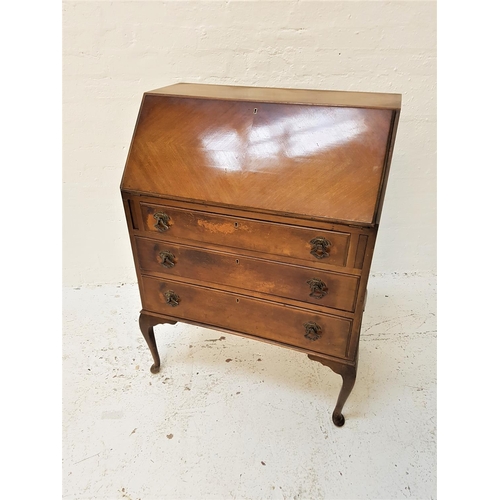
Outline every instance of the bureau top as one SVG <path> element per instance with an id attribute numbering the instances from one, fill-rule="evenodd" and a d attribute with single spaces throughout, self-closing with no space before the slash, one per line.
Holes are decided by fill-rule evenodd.
<path id="1" fill-rule="evenodd" d="M 374 93 L 343 91 L 297 89 L 217 85 L 205 84 L 177 83 L 173 85 L 160 88 L 146 93 L 153 94 L 176 96 L 243 101 L 326 106 L 357 107 L 400 110 L 401 106 L 401 95 L 390 93 Z"/>
<path id="2" fill-rule="evenodd" d="M 379 218 L 399 113 L 401 95 L 389 94 L 219 86 L 215 85 L 177 84 L 144 94 L 121 185 L 122 190 L 166 198 L 256 211 L 363 225 L 374 225 Z"/>

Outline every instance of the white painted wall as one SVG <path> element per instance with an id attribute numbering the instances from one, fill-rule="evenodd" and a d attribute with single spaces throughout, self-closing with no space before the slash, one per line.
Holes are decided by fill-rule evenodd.
<path id="1" fill-rule="evenodd" d="M 64 190 L 63 195 L 64 283 L 69 286 L 136 281 L 119 189 L 119 185 L 142 94 L 148 90 L 182 81 L 190 82 L 403 93 L 403 105 L 391 171 L 372 270 L 376 273 L 436 271 L 436 2 L 378 2 L 374 1 L 318 2 L 301 1 L 239 2 L 199 1 L 183 2 L 136 1 L 98 2 L 77 1 L 63 3 L 63 92 Z"/>

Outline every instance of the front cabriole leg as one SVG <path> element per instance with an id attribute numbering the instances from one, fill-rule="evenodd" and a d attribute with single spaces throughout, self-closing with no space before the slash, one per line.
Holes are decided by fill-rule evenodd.
<path id="1" fill-rule="evenodd" d="M 342 411 L 344 405 L 354 386 L 356 378 L 356 367 L 346 367 L 345 372 L 341 374 L 343 381 L 342 387 L 338 398 L 337 403 L 332 416 L 333 421 L 336 426 L 340 427 L 344 425 L 345 421 Z"/>
<path id="2" fill-rule="evenodd" d="M 153 357 L 154 362 L 150 369 L 151 373 L 155 374 L 159 372 L 160 368 L 160 359 L 156 343 L 153 327 L 159 324 L 168 323 L 174 325 L 176 321 L 165 320 L 154 316 L 151 316 L 141 312 L 139 319 L 139 326 Z"/>
<path id="3" fill-rule="evenodd" d="M 312 355 L 308 355 L 309 359 L 319 362 L 333 370 L 336 373 L 342 376 L 343 382 L 341 390 L 338 397 L 337 403 L 332 415 L 333 423 L 338 427 L 344 426 L 345 420 L 342 411 L 344 405 L 353 388 L 356 379 L 357 367 L 357 357 L 354 365 L 348 365 Z"/>

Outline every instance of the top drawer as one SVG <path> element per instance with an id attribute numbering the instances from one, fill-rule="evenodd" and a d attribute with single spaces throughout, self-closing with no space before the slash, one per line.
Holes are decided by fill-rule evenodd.
<path id="1" fill-rule="evenodd" d="M 305 261 L 342 266 L 346 265 L 350 234 L 341 232 L 307 228 L 270 222 L 263 222 L 239 217 L 227 216 L 146 203 L 141 203 L 141 213 L 145 230 L 162 236 L 166 239 L 177 239 L 214 244 L 239 249 L 246 249 L 273 255 L 292 257 Z"/>

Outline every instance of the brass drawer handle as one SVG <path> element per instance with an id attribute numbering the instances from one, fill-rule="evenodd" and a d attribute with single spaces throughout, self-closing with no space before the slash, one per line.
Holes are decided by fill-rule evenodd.
<path id="1" fill-rule="evenodd" d="M 317 299 L 321 299 L 327 294 L 328 290 L 327 285 L 321 279 L 315 278 L 310 279 L 306 282 L 310 287 L 311 292 L 309 296 Z"/>
<path id="2" fill-rule="evenodd" d="M 163 232 L 169 229 L 170 225 L 170 218 L 166 213 L 162 212 L 156 212 L 153 216 L 154 218 L 157 222 L 154 227 L 160 232 Z"/>
<path id="3" fill-rule="evenodd" d="M 175 307 L 179 305 L 180 299 L 179 295 L 177 295 L 174 291 L 170 290 L 168 290 L 168 291 L 164 293 L 166 303 L 172 307 Z"/>
<path id="4" fill-rule="evenodd" d="M 171 268 L 174 267 L 175 263 L 175 255 L 168 251 L 162 251 L 158 254 L 161 259 L 161 265 L 167 268 Z"/>
<path id="5" fill-rule="evenodd" d="M 328 257 L 329 257 L 329 250 L 331 246 L 331 242 L 326 239 L 322 237 L 316 237 L 309 242 L 312 246 L 310 253 L 312 255 L 318 259 L 322 259 Z"/>
<path id="6" fill-rule="evenodd" d="M 313 322 L 308 322 L 304 324 L 304 325 L 306 333 L 305 333 L 304 337 L 312 341 L 315 341 L 319 339 L 322 335 L 322 330 L 321 328 L 317 323 Z"/>

